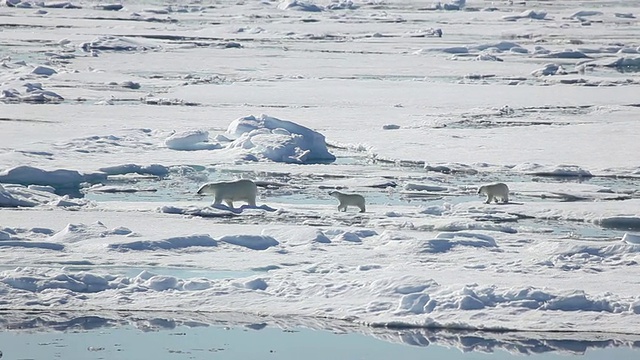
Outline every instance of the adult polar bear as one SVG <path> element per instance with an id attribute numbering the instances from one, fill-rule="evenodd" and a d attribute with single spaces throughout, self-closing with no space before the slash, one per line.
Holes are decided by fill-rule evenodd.
<path id="1" fill-rule="evenodd" d="M 508 203 L 509 199 L 508 195 L 509 193 L 509 189 L 507 185 L 503 183 L 494 183 L 492 184 L 488 184 L 480 186 L 477 191 L 478 194 L 483 194 L 487 196 L 485 203 L 488 204 L 494 201 L 497 203 L 499 198 L 503 203 Z"/>
<path id="2" fill-rule="evenodd" d="M 252 180 L 246 179 L 240 179 L 240 180 L 212 183 L 208 183 L 201 186 L 197 192 L 200 195 L 204 195 L 209 194 L 214 196 L 213 206 L 220 205 L 223 201 L 231 208 L 233 208 L 233 201 L 246 201 L 251 208 L 256 206 L 257 185 Z"/>
<path id="3" fill-rule="evenodd" d="M 359 208 L 361 212 L 365 212 L 365 200 L 363 196 L 358 194 L 348 194 L 337 191 L 330 191 L 329 195 L 338 199 L 339 200 L 338 211 L 346 211 L 348 206 L 355 206 Z"/>

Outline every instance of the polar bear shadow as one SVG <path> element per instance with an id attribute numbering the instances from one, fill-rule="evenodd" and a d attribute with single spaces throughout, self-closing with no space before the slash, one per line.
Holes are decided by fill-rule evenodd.
<path id="1" fill-rule="evenodd" d="M 258 206 L 247 205 L 243 205 L 237 208 L 231 207 L 227 205 L 223 204 L 213 204 L 209 207 L 216 209 L 231 212 L 235 214 L 240 214 L 247 210 L 262 210 L 272 212 L 274 212 L 278 209 L 272 208 L 265 204 Z"/>

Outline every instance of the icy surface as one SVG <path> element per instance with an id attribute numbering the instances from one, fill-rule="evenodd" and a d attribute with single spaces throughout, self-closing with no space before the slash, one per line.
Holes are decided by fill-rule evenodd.
<path id="1" fill-rule="evenodd" d="M 424 4 L 416 1 L 364 2 L 339 1 L 217 2 L 214 9 L 202 4 L 174 5 L 151 0 L 143 4 L 47 3 L 13 0 L 2 5 L 4 26 L 0 36 L 6 46 L 0 49 L 0 195 L 0 301 L 5 311 L 167 311 L 192 308 L 204 314 L 223 312 L 289 318 L 329 329 L 338 320 L 367 326 L 378 337 L 377 327 L 416 328 L 414 335 L 390 341 L 423 344 L 433 329 L 548 331 L 586 334 L 605 332 L 627 335 L 622 343 L 636 344 L 640 331 L 640 182 L 638 21 L 634 15 L 640 2 L 601 1 L 596 9 L 570 1 L 497 2 L 453 1 Z M 248 178 L 258 184 L 258 206 L 215 206 L 195 193 L 202 183 Z M 328 192 L 336 189 L 365 196 L 367 212 L 338 212 Z M 504 181 L 511 191 L 508 204 L 484 204 L 478 184 Z M 524 344 L 500 338 L 484 345 L 536 352 Z M 445 334 L 433 337 L 463 349 L 470 343 Z"/>

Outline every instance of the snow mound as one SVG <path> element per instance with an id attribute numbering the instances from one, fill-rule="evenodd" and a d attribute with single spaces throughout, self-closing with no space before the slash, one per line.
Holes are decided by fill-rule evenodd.
<path id="1" fill-rule="evenodd" d="M 109 230 L 105 225 L 98 221 L 92 224 L 69 224 L 63 229 L 54 234 L 48 238 L 49 242 L 65 244 L 72 244 L 106 238 L 112 236 L 124 236 L 133 235 L 132 231 L 126 228 L 120 227 Z"/>
<path id="2" fill-rule="evenodd" d="M 262 235 L 272 237 L 278 239 L 278 241 L 284 245 L 295 246 L 317 243 L 331 243 L 331 241 L 321 230 L 305 227 L 293 229 L 279 228 L 267 228 L 262 231 Z"/>
<path id="3" fill-rule="evenodd" d="M 437 172 L 445 174 L 454 174 L 458 173 L 463 174 L 474 175 L 479 172 L 471 166 L 466 164 L 452 163 L 444 163 L 442 164 L 425 164 L 423 168 L 427 171 Z"/>
<path id="4" fill-rule="evenodd" d="M 19 103 L 19 102 L 40 104 L 49 103 L 59 103 L 65 100 L 63 97 L 55 92 L 43 89 L 41 83 L 26 83 L 23 85 L 27 88 L 23 94 L 15 88 L 8 86 L 0 89 L 0 101 L 7 103 Z"/>
<path id="5" fill-rule="evenodd" d="M 511 15 L 503 16 L 503 20 L 510 21 L 516 21 L 522 19 L 526 19 L 543 20 L 547 17 L 547 13 L 546 11 L 526 10 L 521 13 L 516 15 Z"/>
<path id="6" fill-rule="evenodd" d="M 99 170 L 109 175 L 123 175 L 133 173 L 141 174 L 142 175 L 146 174 L 153 175 L 160 177 L 166 176 L 169 172 L 168 168 L 162 165 L 158 164 L 152 164 L 147 166 L 143 166 L 135 164 L 125 164 L 121 165 L 100 168 Z"/>
<path id="7" fill-rule="evenodd" d="M 31 185 L 27 187 L 20 185 L 9 184 L 2 187 L 0 185 L 0 207 L 24 207 L 47 206 L 60 207 L 76 207 L 88 205 L 90 201 L 83 199 L 71 199 L 68 195 L 60 196 L 55 194 L 54 189 L 48 186 L 37 186 Z"/>
<path id="8" fill-rule="evenodd" d="M 404 190 L 411 191 L 419 191 L 434 192 L 438 192 L 447 191 L 448 189 L 449 188 L 437 185 L 425 184 L 413 183 L 409 182 L 404 185 Z"/>
<path id="9" fill-rule="evenodd" d="M 85 174 L 77 171 L 61 169 L 50 171 L 28 166 L 19 166 L 0 172 L 0 182 L 5 183 L 9 183 L 25 185 L 48 185 L 58 189 L 78 189 L 82 183 L 97 183 L 105 181 L 107 175 L 103 173 L 91 173 Z"/>
<path id="10" fill-rule="evenodd" d="M 325 138 L 322 134 L 292 122 L 271 117 L 263 114 L 259 117 L 249 116 L 234 120 L 229 126 L 226 133 L 230 137 L 236 139 L 226 147 L 243 149 L 259 157 L 265 158 L 275 162 L 298 163 L 331 162 L 337 158 L 328 151 Z"/>
<path id="11" fill-rule="evenodd" d="M 281 10 L 295 10 L 309 12 L 319 12 L 323 11 L 323 7 L 307 2 L 295 0 L 283 0 L 278 3 L 277 8 Z"/>
<path id="12" fill-rule="evenodd" d="M 604 14 L 600 11 L 588 10 L 581 10 L 576 12 L 575 12 L 568 17 L 571 18 L 579 18 L 583 17 L 596 16 L 602 15 Z"/>
<path id="13" fill-rule="evenodd" d="M 265 290 L 269 287 L 267 283 L 264 279 L 260 278 L 256 278 L 258 279 L 249 280 L 239 285 L 242 287 L 251 290 Z"/>
<path id="14" fill-rule="evenodd" d="M 349 0 L 332 0 L 331 3 L 326 6 L 327 11 L 328 10 L 354 10 L 359 8 L 359 5 L 355 4 L 353 1 Z"/>
<path id="15" fill-rule="evenodd" d="M 546 54 L 539 55 L 539 57 L 547 58 L 570 59 L 587 59 L 592 58 L 589 56 L 582 51 L 570 50 L 564 50 L 566 51 L 550 52 Z"/>
<path id="16" fill-rule="evenodd" d="M 567 312 L 581 311 L 611 313 L 637 313 L 631 299 L 622 300 L 605 296 L 592 295 L 582 291 L 568 291 L 554 292 L 550 290 L 531 287 L 507 289 L 499 289 L 491 287 L 482 287 L 475 285 L 467 285 L 461 288 L 440 288 L 426 283 L 423 290 L 416 286 L 411 293 L 396 292 L 402 295 L 398 303 L 396 314 L 437 314 L 444 311 L 457 310 L 482 310 L 489 311 L 494 308 L 527 309 L 531 310 Z"/>
<path id="17" fill-rule="evenodd" d="M 130 38 L 111 36 L 100 36 L 90 42 L 86 42 L 80 45 L 81 49 L 87 52 L 96 50 L 105 51 L 143 51 L 152 49 L 156 47 Z"/>
<path id="18" fill-rule="evenodd" d="M 587 170 L 575 165 L 558 165 L 551 167 L 541 165 L 537 164 L 520 164 L 513 169 L 522 171 L 529 175 L 539 176 L 554 177 L 592 177 L 593 175 Z"/>
<path id="19" fill-rule="evenodd" d="M 159 240 L 145 240 L 112 244 L 109 245 L 109 249 L 121 251 L 131 250 L 142 251 L 149 251 L 161 249 L 164 250 L 179 249 L 191 247 L 215 247 L 219 243 L 208 235 L 191 235 L 189 236 L 175 237 Z"/>
<path id="20" fill-rule="evenodd" d="M 498 248 L 494 238 L 490 236 L 478 233 L 468 232 L 443 232 L 438 234 L 437 234 L 435 238 L 427 241 L 420 245 L 421 249 L 421 252 L 430 253 L 444 253 L 449 251 L 458 246 L 464 246 L 480 248 Z"/>
<path id="21" fill-rule="evenodd" d="M 614 61 L 606 64 L 603 66 L 614 68 L 625 71 L 640 71 L 640 57 L 634 58 L 620 57 Z"/>
<path id="22" fill-rule="evenodd" d="M 165 146 L 171 149 L 176 150 L 190 151 L 199 150 L 210 150 L 221 149 L 221 144 L 209 141 L 209 134 L 207 131 L 199 130 L 192 130 L 190 131 L 178 132 L 168 137 L 164 142 Z"/>
<path id="23" fill-rule="evenodd" d="M 613 216 L 609 217 L 605 217 L 595 220 L 594 223 L 605 228 L 613 229 L 628 230 L 640 230 L 640 217 L 634 216 Z"/>
<path id="24" fill-rule="evenodd" d="M 362 243 L 362 240 L 366 238 L 379 235 L 375 230 L 361 229 L 346 230 L 338 229 L 332 229 L 324 232 L 331 237 L 331 241 L 344 241 L 354 243 Z"/>
<path id="25" fill-rule="evenodd" d="M 108 275 L 103 277 L 98 275 L 83 272 L 75 274 L 65 274 L 60 272 L 38 273 L 34 271 L 26 271 L 19 268 L 12 272 L 5 272 L 0 275 L 0 282 L 1 282 L 13 288 L 36 293 L 49 290 L 54 291 L 58 289 L 68 290 L 77 293 L 92 293 L 101 292 L 110 289 L 117 289 L 121 283 L 121 279 Z"/>
<path id="26" fill-rule="evenodd" d="M 254 250 L 265 250 L 271 247 L 279 245 L 279 242 L 271 236 L 263 235 L 231 235 L 227 236 L 224 236 L 219 239 L 219 241 L 227 243 L 234 245 L 245 247 Z"/>
<path id="27" fill-rule="evenodd" d="M 28 200 L 18 196 L 16 196 L 11 192 L 0 185 L 0 207 L 31 207 L 36 206 L 37 203 Z"/>
<path id="28" fill-rule="evenodd" d="M 58 73 L 56 70 L 50 67 L 44 66 L 36 66 L 31 72 L 32 74 L 47 77 L 51 76 Z"/>
<path id="29" fill-rule="evenodd" d="M 420 207 L 418 213 L 423 214 L 437 216 L 442 216 L 446 211 L 451 210 L 449 206 L 432 205 L 430 206 L 424 206 Z"/>
<path id="30" fill-rule="evenodd" d="M 518 44 L 513 42 L 507 41 L 501 41 L 497 43 L 495 43 L 481 44 L 474 47 L 476 49 L 480 51 L 483 51 L 489 49 L 495 49 L 501 52 L 505 51 L 509 51 L 515 48 L 523 48 Z"/>
<path id="31" fill-rule="evenodd" d="M 535 70 L 531 73 L 534 76 L 538 76 L 538 77 L 542 76 L 559 75 L 564 75 L 568 74 L 568 73 L 564 67 L 558 64 L 552 63 L 548 63 L 550 64 L 545 64 L 542 68 Z"/>
<path id="32" fill-rule="evenodd" d="M 629 244 L 633 244 L 640 245 L 640 235 L 631 234 L 626 232 L 622 238 L 622 241 Z"/>
<path id="33" fill-rule="evenodd" d="M 60 244 L 55 244 L 46 242 L 30 241 L 0 241 L 0 248 L 10 247 L 17 248 L 35 248 L 47 250 L 61 251 L 65 249 L 65 246 Z"/>

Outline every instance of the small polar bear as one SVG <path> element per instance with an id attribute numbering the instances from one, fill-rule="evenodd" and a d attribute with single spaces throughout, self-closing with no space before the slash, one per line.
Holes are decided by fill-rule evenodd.
<path id="1" fill-rule="evenodd" d="M 223 201 L 231 208 L 233 208 L 233 201 L 246 201 L 249 206 L 255 207 L 256 205 L 257 186 L 252 180 L 246 179 L 240 179 L 240 180 L 224 182 L 208 183 L 201 186 L 196 194 L 203 195 L 209 194 L 214 196 L 213 206 L 220 205 Z"/>
<path id="2" fill-rule="evenodd" d="M 494 201 L 497 203 L 499 198 L 503 203 L 508 203 L 509 199 L 508 195 L 509 193 L 509 189 L 507 185 L 503 183 L 494 183 L 492 184 L 488 184 L 480 186 L 477 191 L 478 194 L 483 194 L 487 196 L 485 203 L 488 204 Z"/>
<path id="3" fill-rule="evenodd" d="M 355 206 L 359 208 L 361 212 L 365 212 L 365 200 L 363 196 L 358 194 L 347 194 L 337 191 L 330 191 L 328 194 L 333 197 L 337 198 L 339 200 L 338 211 L 346 212 L 348 206 Z"/>

